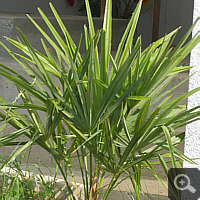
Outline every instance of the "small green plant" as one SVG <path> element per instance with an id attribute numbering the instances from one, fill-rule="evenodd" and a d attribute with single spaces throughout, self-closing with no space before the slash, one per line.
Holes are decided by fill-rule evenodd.
<path id="1" fill-rule="evenodd" d="M 71 189 L 68 179 L 69 175 L 74 179 L 77 194 L 79 193 L 71 163 L 71 159 L 78 159 L 81 172 L 85 198 L 90 200 L 98 199 L 104 187 L 106 191 L 103 195 L 103 200 L 107 199 L 110 192 L 118 185 L 118 181 L 122 174 L 126 174 L 126 178 L 130 178 L 137 199 L 140 199 L 141 184 L 140 184 L 141 174 L 144 168 L 148 170 L 167 187 L 163 181 L 154 169 L 154 164 L 160 164 L 167 175 L 167 162 L 171 162 L 173 167 L 181 167 L 179 162 L 183 160 L 194 163 L 175 147 L 184 140 L 184 132 L 177 135 L 176 130 L 195 120 L 199 120 L 200 112 L 197 107 L 187 110 L 185 105 L 179 103 L 200 89 L 198 88 L 175 98 L 171 98 L 175 89 L 188 79 L 184 80 L 175 86 L 163 92 L 166 87 L 177 74 L 191 68 L 190 66 L 177 66 L 200 41 L 200 36 L 195 36 L 186 45 L 185 43 L 196 23 L 196 21 L 176 47 L 172 49 L 172 44 L 179 28 L 166 35 L 142 51 L 141 36 L 133 45 L 133 38 L 142 5 L 142 0 L 138 4 L 121 39 L 115 58 L 111 54 L 112 8 L 111 0 L 106 1 L 105 15 L 102 29 L 95 32 L 88 0 L 85 1 L 89 25 L 89 30 L 84 25 L 84 35 L 85 53 L 83 57 L 79 53 L 82 38 L 82 34 L 76 46 L 73 41 L 57 12 L 50 2 L 50 7 L 65 37 L 64 41 L 40 8 L 38 11 L 55 38 L 57 45 L 31 17 L 27 15 L 31 21 L 38 29 L 53 48 L 53 53 L 41 39 L 46 55 L 42 54 L 33 48 L 20 29 L 17 29 L 21 38 L 17 41 L 7 38 L 5 39 L 20 50 L 22 54 L 11 52 L 2 42 L 0 45 L 19 63 L 30 79 L 22 76 L 12 69 L 1 64 L 0 74 L 12 82 L 18 90 L 23 103 L 8 102 L 0 95 L 1 120 L 3 121 L 2 130 L 8 124 L 14 127 L 16 131 L 7 135 L 2 135 L 0 139 L 0 146 L 13 145 L 19 144 L 13 141 L 23 135 L 27 135 L 27 140 L 20 143 L 20 147 L 0 166 L 2 168 L 31 145 L 38 145 L 52 155 L 60 170 L 67 185 L 69 198 L 76 199 L 75 192 Z M 112 178 L 106 189 L 102 182 L 108 172 Z M 101 37 L 101 56 L 98 55 L 98 45 Z M 27 114 L 22 114 L 17 109 L 27 110 Z M 46 114 L 46 120 L 42 118 L 41 112 Z"/>
<path id="2" fill-rule="evenodd" d="M 46 180 L 44 175 L 42 171 L 41 171 L 39 167 L 38 168 L 40 172 L 40 176 L 35 174 L 34 172 L 27 171 L 23 171 L 21 168 L 22 157 L 21 159 L 20 157 L 20 161 L 15 160 L 9 163 L 8 164 L 4 169 L 4 170 L 0 172 L 0 199 L 4 200 L 13 199 L 17 200 L 26 199 L 36 199 L 40 200 L 51 199 L 55 199 L 55 178 L 50 182 Z M 1 157 L 0 161 L 1 165 L 6 160 L 2 158 Z"/>

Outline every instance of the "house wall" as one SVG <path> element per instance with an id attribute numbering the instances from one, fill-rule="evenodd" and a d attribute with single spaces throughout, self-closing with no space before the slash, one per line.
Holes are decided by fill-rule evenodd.
<path id="1" fill-rule="evenodd" d="M 200 156 L 200 120 L 197 121 L 187 125 L 186 128 L 185 147 L 184 151 L 185 155 L 191 158 L 199 158 Z M 189 75 L 195 74 L 189 79 L 189 89 L 190 91 L 198 87 L 200 87 L 200 44 L 199 44 L 192 50 L 190 58 L 190 65 L 193 66 L 197 66 L 194 68 L 190 69 Z M 188 109 L 190 109 L 197 106 L 200 106 L 200 91 L 198 91 L 198 92 L 192 95 L 188 98 Z M 199 16 L 200 18 L 200 0 L 195 0 L 194 2 L 194 6 L 193 21 L 195 21 Z M 199 165 L 190 164 L 186 162 L 184 162 L 184 167 L 199 168 L 200 170 L 200 159 L 198 159 L 194 161 Z M 194 36 L 199 32 L 200 28 L 200 22 L 199 20 L 193 31 L 192 35 Z"/>

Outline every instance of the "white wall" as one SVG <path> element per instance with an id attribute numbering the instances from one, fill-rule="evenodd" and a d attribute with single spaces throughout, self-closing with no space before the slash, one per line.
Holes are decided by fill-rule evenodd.
<path id="1" fill-rule="evenodd" d="M 197 121 L 193 123 L 186 126 L 185 151 L 185 155 L 191 158 L 200 158 L 200 121 Z M 190 75 L 196 72 L 190 79 L 189 82 L 189 90 L 192 90 L 198 87 L 200 87 L 200 44 L 199 44 L 191 51 L 190 64 L 192 66 L 196 66 L 195 68 L 191 69 L 190 70 Z M 188 98 L 188 109 L 190 109 L 197 106 L 200 106 L 200 91 L 199 91 Z M 194 4 L 193 21 L 194 21 L 198 18 L 196 17 L 200 17 L 200 0 L 194 0 Z M 200 21 L 199 21 L 193 31 L 192 35 L 194 36 L 200 29 Z M 184 167 L 197 167 L 196 165 L 192 165 L 188 163 L 184 162 Z M 199 159 L 195 161 L 198 165 L 199 170 L 200 168 L 200 159 Z"/>

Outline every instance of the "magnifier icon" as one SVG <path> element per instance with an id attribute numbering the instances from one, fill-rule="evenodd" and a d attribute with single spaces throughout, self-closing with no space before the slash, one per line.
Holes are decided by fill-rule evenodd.
<path id="1" fill-rule="evenodd" d="M 174 184 L 177 189 L 183 191 L 187 189 L 192 193 L 195 193 L 196 191 L 196 189 L 192 186 L 190 184 L 190 179 L 187 175 L 183 174 L 180 174 L 176 176 L 174 180 Z"/>

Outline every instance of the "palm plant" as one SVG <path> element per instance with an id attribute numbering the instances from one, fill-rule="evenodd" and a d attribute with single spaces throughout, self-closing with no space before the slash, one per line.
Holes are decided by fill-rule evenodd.
<path id="1" fill-rule="evenodd" d="M 178 73 L 189 69 L 189 66 L 176 67 L 190 52 L 200 40 L 200 36 L 193 37 L 186 45 L 185 43 L 195 25 L 194 23 L 176 47 L 172 49 L 172 44 L 179 28 L 166 35 L 142 51 L 141 38 L 140 36 L 134 45 L 132 40 L 141 9 L 142 0 L 138 4 L 122 37 L 115 58 L 111 54 L 111 43 L 112 11 L 111 0 L 106 1 L 105 15 L 102 29 L 95 32 L 88 0 L 85 0 L 89 25 L 89 31 L 84 25 L 84 34 L 85 52 L 83 59 L 79 52 L 82 38 L 82 34 L 76 46 L 52 4 L 49 5 L 67 41 L 63 40 L 41 9 L 37 9 L 51 31 L 57 42 L 57 45 L 28 14 L 27 15 L 55 51 L 55 56 L 41 39 L 46 55 L 40 53 L 32 47 L 22 32 L 18 29 L 21 39 L 17 41 L 6 37 L 9 42 L 20 50 L 22 54 L 11 52 L 2 42 L 0 45 L 16 60 L 31 79 L 22 76 L 10 68 L 1 64 L 0 75 L 12 81 L 18 90 L 23 103 L 10 103 L 0 96 L 0 108 L 4 112 L 0 112 L 0 116 L 4 122 L 1 128 L 2 130 L 7 123 L 14 127 L 16 131 L 7 135 L 1 135 L 0 146 L 13 145 L 18 144 L 14 140 L 25 134 L 29 140 L 20 142 L 21 147 L 16 151 L 2 164 L 1 168 L 31 145 L 39 145 L 53 156 L 66 182 L 69 193 L 69 198 L 75 199 L 75 195 L 69 184 L 67 169 L 76 183 L 71 164 L 71 158 L 76 157 L 79 161 L 84 187 L 85 199 L 98 199 L 106 173 L 112 174 L 112 179 L 102 198 L 106 200 L 111 190 L 117 186 L 117 182 L 122 174 L 127 174 L 126 178 L 130 178 L 137 199 L 139 199 L 141 171 L 145 167 L 164 184 L 162 180 L 153 168 L 154 164 L 160 163 L 167 174 L 167 162 L 171 162 L 173 167 L 181 167 L 179 161 L 185 160 L 194 164 L 194 162 L 182 154 L 176 147 L 184 139 L 184 133 L 175 134 L 175 130 L 191 122 L 199 119 L 200 112 L 197 107 L 187 110 L 185 105 L 178 104 L 183 100 L 200 89 L 196 89 L 171 100 L 172 93 L 183 81 L 163 93 L 162 91 Z M 101 39 L 101 54 L 99 57 L 97 45 Z M 16 109 L 27 109 L 28 115 L 22 114 Z M 41 119 L 40 112 L 46 113 L 46 120 Z M 53 80 L 58 80 L 60 85 L 55 85 Z M 152 107 L 160 101 L 157 107 Z M 166 158 L 171 159 L 166 162 Z M 70 147 L 66 148 L 68 143 Z"/>

